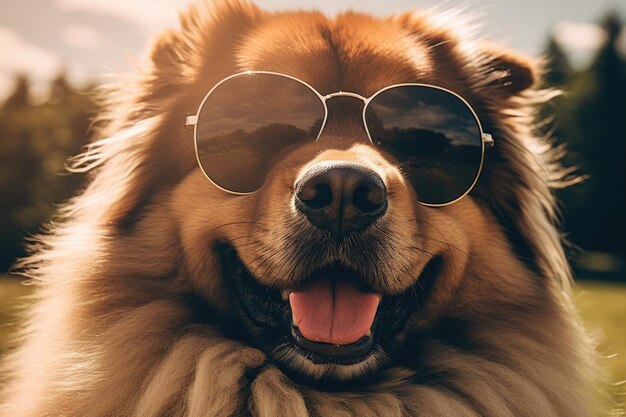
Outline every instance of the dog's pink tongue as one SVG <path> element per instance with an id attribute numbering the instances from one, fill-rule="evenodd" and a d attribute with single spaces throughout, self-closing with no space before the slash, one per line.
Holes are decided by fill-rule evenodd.
<path id="1" fill-rule="evenodd" d="M 289 299 L 294 319 L 302 335 L 307 339 L 312 341 L 340 345 L 345 345 L 355 342 L 367 333 L 371 329 L 379 302 L 379 295 L 372 293 L 364 292 L 352 284 L 341 280 L 320 277 L 297 291 L 291 292 Z"/>

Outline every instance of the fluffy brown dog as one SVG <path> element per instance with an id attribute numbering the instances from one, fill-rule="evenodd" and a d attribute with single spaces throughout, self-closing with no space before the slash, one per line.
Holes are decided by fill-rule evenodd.
<path id="1" fill-rule="evenodd" d="M 92 171 L 91 183 L 64 211 L 65 222 L 54 226 L 25 265 L 37 288 L 36 300 L 19 346 L 5 364 L 3 417 L 77 416 L 417 416 L 590 416 L 593 349 L 571 304 L 569 272 L 554 219 L 553 188 L 562 178 L 549 147 L 532 135 L 530 106 L 544 97 L 532 89 L 536 72 L 526 59 L 469 38 L 449 15 L 409 14 L 383 19 L 348 12 L 331 19 L 315 12 L 267 13 L 246 2 L 193 7 L 182 15 L 182 29 L 162 34 L 152 48 L 150 63 L 137 79 L 109 96 L 112 102 L 102 137 L 75 161 L 75 168 Z M 495 137 L 496 147 L 486 151 L 482 175 L 470 194 L 447 206 L 432 207 L 417 203 L 420 192 L 394 156 L 369 142 L 360 114 L 363 105 L 347 96 L 328 100 L 329 117 L 318 141 L 278 150 L 259 190 L 245 195 L 228 194 L 207 180 L 195 158 L 193 132 L 183 127 L 186 116 L 195 112 L 206 93 L 223 78 L 245 70 L 275 71 L 299 78 L 324 95 L 345 90 L 366 97 L 387 86 L 400 83 L 427 83 L 457 92 L 472 105 L 485 129 Z M 372 173 L 379 191 L 349 204 L 384 207 L 363 224 L 340 219 L 338 231 L 302 208 L 294 202 L 319 197 L 320 189 L 301 190 L 313 169 L 338 163 Z M 323 318 L 309 325 L 289 315 L 309 302 L 314 289 L 322 306 L 332 280 L 335 307 L 355 299 L 364 306 L 334 316 L 354 319 L 354 327 L 329 324 Z M 373 294 L 381 305 L 371 307 Z M 358 175 L 348 169 L 339 176 Z"/>

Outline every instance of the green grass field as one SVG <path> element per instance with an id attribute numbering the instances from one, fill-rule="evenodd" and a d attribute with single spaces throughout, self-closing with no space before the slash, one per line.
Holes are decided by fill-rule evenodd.
<path id="1" fill-rule="evenodd" d="M 607 389 L 614 401 L 623 403 L 626 399 L 626 285 L 594 282 L 581 282 L 576 286 L 576 303 L 588 328 L 596 337 L 599 343 L 598 350 L 603 357 L 602 362 L 603 367 L 607 370 L 608 378 L 611 382 Z M 19 320 L 18 307 L 24 303 L 19 298 L 30 293 L 30 288 L 22 285 L 18 280 L 6 279 L 0 279 L 0 353 L 7 348 L 7 341 Z"/>
<path id="2" fill-rule="evenodd" d="M 596 339 L 598 343 L 597 349 L 601 356 L 600 363 L 607 373 L 607 385 L 605 389 L 615 404 L 626 404 L 626 284 L 594 282 L 579 282 L 576 289 L 576 304 L 582 316 L 587 328 Z M 626 415 L 626 414 L 609 414 L 613 415 Z"/>

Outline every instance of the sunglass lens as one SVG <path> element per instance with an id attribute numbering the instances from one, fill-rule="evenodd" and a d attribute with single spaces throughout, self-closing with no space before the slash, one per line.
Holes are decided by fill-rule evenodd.
<path id="1" fill-rule="evenodd" d="M 196 129 L 196 144 L 199 163 L 204 171 L 215 184 L 229 191 L 244 193 L 255 191 L 261 187 L 276 158 L 285 150 L 307 141 L 314 141 L 318 134 L 325 115 L 324 105 L 315 92 L 304 84 L 288 77 L 265 73 L 239 74 L 216 85 L 200 107 Z"/>
<path id="2" fill-rule="evenodd" d="M 372 140 L 397 159 L 405 176 L 411 181 L 416 190 L 418 198 L 422 203 L 435 205 L 449 203 L 464 195 L 472 186 L 479 173 L 482 161 L 483 149 L 480 126 L 473 112 L 461 98 L 449 92 L 426 86 L 398 86 L 383 91 L 374 97 L 367 107 L 365 115 L 367 126 Z"/>

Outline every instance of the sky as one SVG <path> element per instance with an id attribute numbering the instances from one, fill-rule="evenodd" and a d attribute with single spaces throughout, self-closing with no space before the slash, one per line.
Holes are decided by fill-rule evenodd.
<path id="1" fill-rule="evenodd" d="M 34 83 L 33 90 L 35 97 L 45 97 L 47 82 L 63 72 L 75 83 L 112 79 L 117 74 L 130 71 L 138 56 L 144 53 L 151 36 L 165 28 L 177 27 L 177 10 L 188 4 L 190 0 L 1 0 L 0 9 L 0 99 L 11 91 L 16 73 L 27 73 Z M 445 9 L 461 6 L 470 12 L 479 14 L 483 34 L 494 40 L 531 55 L 538 55 L 543 51 L 548 34 L 553 34 L 578 65 L 584 65 L 605 36 L 596 23 L 610 10 L 616 11 L 626 21 L 626 0 L 383 0 L 260 0 L 255 3 L 267 10 L 280 10 L 297 8 L 316 9 L 332 14 L 351 9 L 383 16 L 409 10 L 417 10 L 434 7 Z M 621 43 L 626 54 L 626 30 Z"/>

